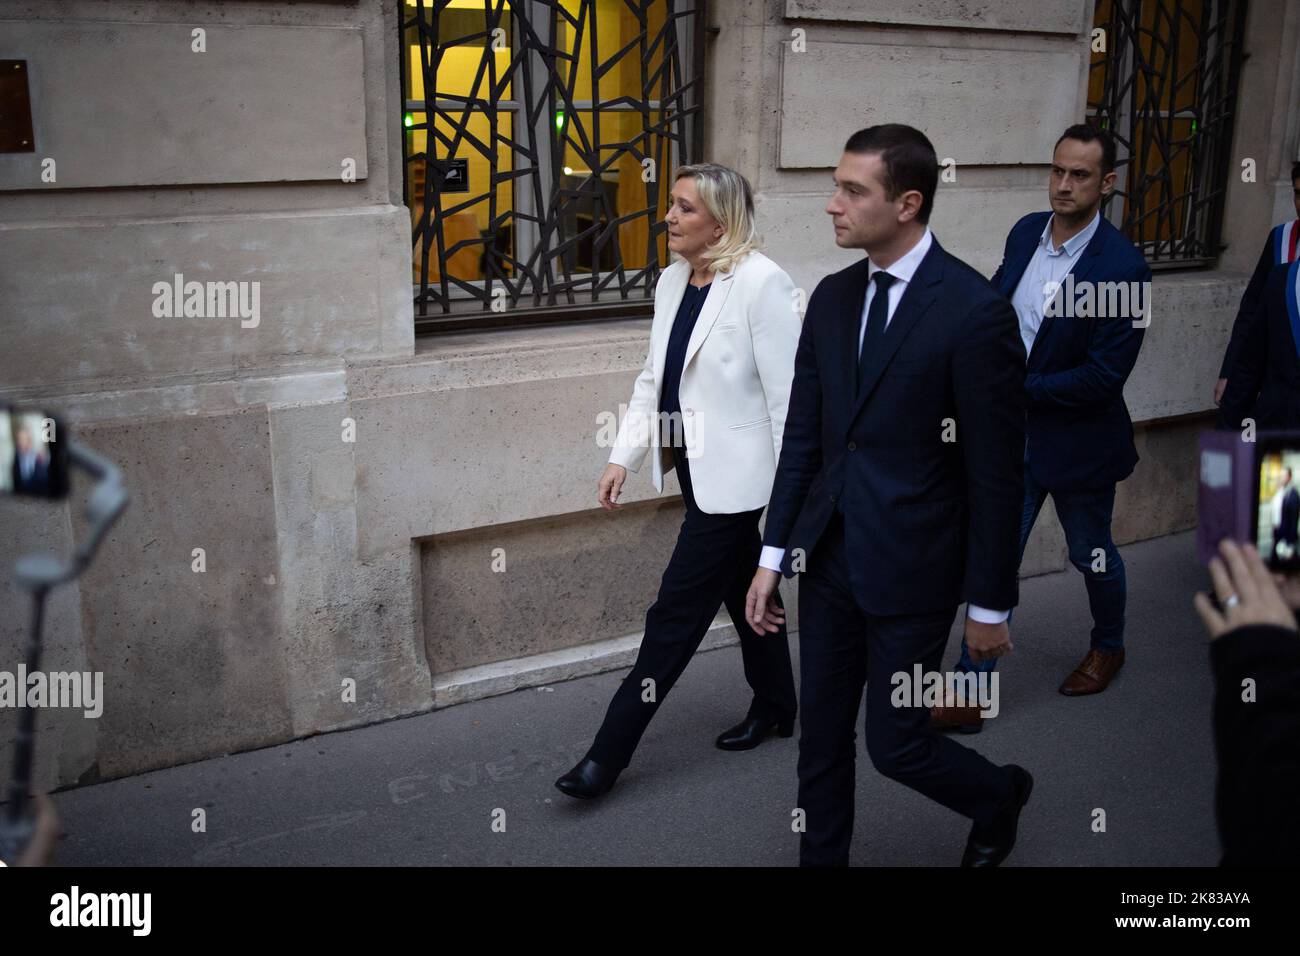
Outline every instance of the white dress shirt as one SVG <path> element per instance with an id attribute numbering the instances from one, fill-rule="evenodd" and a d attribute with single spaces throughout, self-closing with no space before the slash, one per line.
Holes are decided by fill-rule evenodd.
<path id="1" fill-rule="evenodd" d="M 906 289 L 913 278 L 918 267 L 933 244 L 932 232 L 927 227 L 921 238 L 908 252 L 883 270 L 896 280 L 888 287 L 888 311 L 886 317 L 886 329 L 891 320 Z M 877 290 L 874 275 L 883 269 L 872 262 L 868 264 L 868 287 L 860 319 L 859 338 L 859 355 L 862 346 L 870 307 Z M 972 619 L 984 623 L 1001 623 L 1009 618 L 1009 611 L 996 611 L 968 604 L 968 616 Z M 759 562 L 760 567 L 779 572 L 785 549 L 765 545 L 762 549 Z"/>
<path id="2" fill-rule="evenodd" d="M 1078 261 L 1083 250 L 1094 236 L 1099 226 L 1100 216 L 1099 211 L 1087 227 L 1058 246 L 1053 246 L 1051 235 L 1054 216 L 1050 216 L 1031 259 L 1012 296 L 1011 303 L 1018 317 L 1021 336 L 1028 356 L 1041 326 L 1047 305 L 1051 303 L 1055 293 Z"/>

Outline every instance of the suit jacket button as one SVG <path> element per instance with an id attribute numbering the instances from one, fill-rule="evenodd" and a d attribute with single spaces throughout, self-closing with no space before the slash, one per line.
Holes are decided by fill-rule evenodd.
<path id="1" fill-rule="evenodd" d="M 856 451 L 857 447 L 855 442 L 850 441 L 847 446 L 849 451 Z"/>

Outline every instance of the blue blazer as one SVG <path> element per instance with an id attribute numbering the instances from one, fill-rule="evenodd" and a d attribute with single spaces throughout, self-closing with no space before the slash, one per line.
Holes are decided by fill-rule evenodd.
<path id="1" fill-rule="evenodd" d="M 1131 421 L 1123 396 L 1123 387 L 1137 360 L 1144 333 L 1128 316 L 1097 317 L 1081 318 L 1063 314 L 1044 318 L 1027 359 L 1026 389 L 1028 405 L 1026 461 L 1031 479 L 1047 490 L 1087 490 L 1103 488 L 1130 476 L 1138 460 Z M 1076 291 L 1085 282 L 1151 282 L 1151 270 L 1132 242 L 1103 218 L 1072 270 Z M 1002 263 L 991 280 L 996 290 L 1010 301 L 1029 264 L 1051 213 L 1041 212 L 1024 216 L 1008 234 Z"/>
<path id="2" fill-rule="evenodd" d="M 782 569 L 787 577 L 817 562 L 816 546 L 836 511 L 842 510 L 849 577 L 858 604 L 870 614 L 884 615 L 934 613 L 968 601 L 998 611 L 1016 606 L 1020 516 L 1023 508 L 1024 393 L 1025 355 L 1013 310 L 979 273 L 945 251 L 936 239 L 908 284 L 867 371 L 862 389 L 856 388 L 858 337 L 868 278 L 866 259 L 821 280 L 810 298 L 800 337 L 782 447 L 766 522 L 764 543 L 786 549 Z"/>

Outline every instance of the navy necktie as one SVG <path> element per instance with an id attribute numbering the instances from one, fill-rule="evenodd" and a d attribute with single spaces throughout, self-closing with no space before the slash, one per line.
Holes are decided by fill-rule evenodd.
<path id="1" fill-rule="evenodd" d="M 867 366 L 884 337 L 889 307 L 888 290 L 896 278 L 885 271 L 878 271 L 871 277 L 877 286 L 869 309 L 859 357 L 857 376 L 857 389 L 860 391 L 866 378 Z"/>

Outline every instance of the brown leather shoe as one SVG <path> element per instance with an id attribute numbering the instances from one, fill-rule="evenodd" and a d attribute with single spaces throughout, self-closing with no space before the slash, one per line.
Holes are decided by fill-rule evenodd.
<path id="1" fill-rule="evenodd" d="M 960 698 L 949 695 L 945 698 L 945 704 L 930 708 L 930 729 L 941 732 L 955 731 L 965 734 L 979 733 L 982 729 L 984 718 L 978 703 L 968 704 Z"/>
<path id="2" fill-rule="evenodd" d="M 1091 649 L 1078 667 L 1070 674 L 1060 686 L 1060 693 L 1067 696 L 1079 696 L 1100 693 L 1106 688 L 1124 664 L 1125 656 L 1123 649 L 1114 654 L 1105 654 Z"/>

